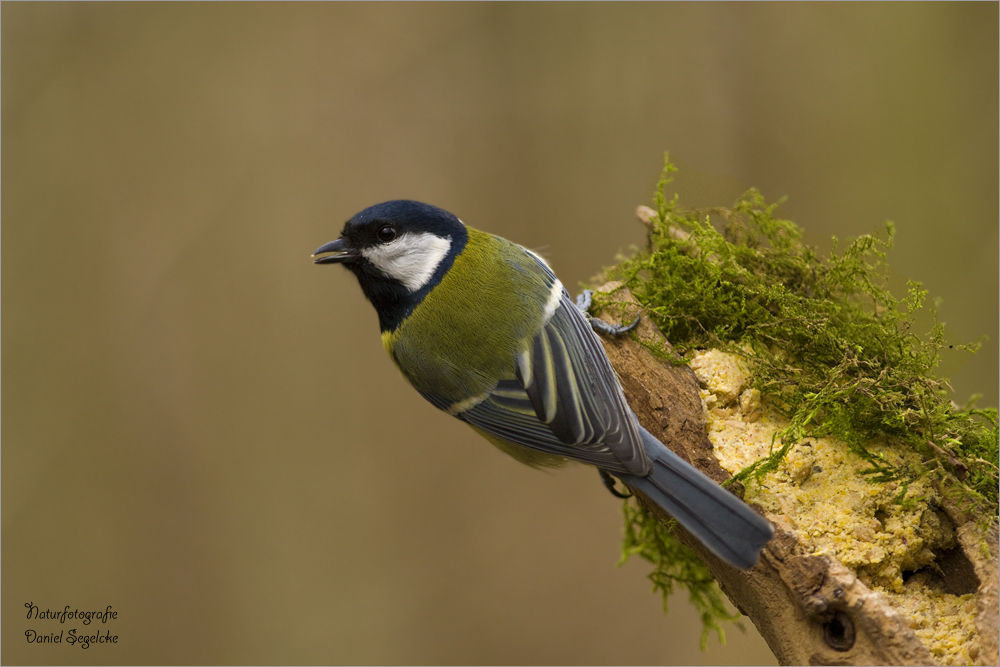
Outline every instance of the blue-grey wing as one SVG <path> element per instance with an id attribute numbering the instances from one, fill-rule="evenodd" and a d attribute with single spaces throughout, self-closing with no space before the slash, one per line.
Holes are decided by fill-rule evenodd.
<path id="1" fill-rule="evenodd" d="M 500 381 L 486 398 L 455 416 L 482 430 L 510 442 L 546 453 L 586 462 L 610 471 L 646 475 L 652 466 L 644 451 L 637 421 L 626 400 L 598 338 L 564 289 L 554 312 L 526 350 L 514 360 L 516 379 Z"/>
<path id="2" fill-rule="evenodd" d="M 505 380 L 500 382 L 495 390 L 485 399 L 472 408 L 456 416 L 483 431 L 508 442 L 554 456 L 573 459 L 623 473 L 628 472 L 617 460 L 608 447 L 600 443 L 587 446 L 570 446 L 559 439 L 547 425 L 540 421 L 526 392 L 518 380 Z"/>

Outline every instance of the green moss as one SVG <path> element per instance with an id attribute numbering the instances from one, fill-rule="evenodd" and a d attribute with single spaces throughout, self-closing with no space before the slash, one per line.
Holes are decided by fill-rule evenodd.
<path id="1" fill-rule="evenodd" d="M 722 594 L 708 569 L 691 549 L 679 541 L 673 532 L 673 525 L 665 525 L 644 508 L 626 501 L 624 505 L 625 523 L 625 536 L 620 564 L 624 564 L 631 555 L 639 555 L 654 564 L 654 569 L 649 577 L 653 584 L 653 590 L 662 593 L 664 612 L 668 612 L 668 599 L 677 584 L 688 588 L 691 603 L 701 613 L 703 628 L 700 643 L 702 650 L 706 648 L 708 636 L 712 630 L 716 632 L 720 642 L 725 644 L 725 636 L 720 621 L 731 621 L 739 618 L 739 614 L 731 614 L 726 607 Z"/>
<path id="2" fill-rule="evenodd" d="M 863 236 L 843 244 L 834 239 L 834 250 L 825 258 L 801 242 L 802 230 L 792 222 L 775 217 L 777 203 L 768 204 L 760 192 L 752 188 L 731 206 L 686 211 L 665 194 L 675 168 L 667 159 L 654 199 L 657 216 L 650 224 L 647 249 L 608 272 L 608 278 L 625 282 L 677 351 L 687 356 L 697 349 L 717 348 L 743 356 L 752 370 L 754 385 L 767 402 L 789 419 L 789 426 L 777 436 L 770 454 L 734 476 L 750 483 L 776 468 L 791 445 L 807 437 L 832 436 L 842 440 L 868 464 L 863 473 L 875 481 L 901 480 L 900 502 L 906 502 L 906 490 L 912 480 L 928 474 L 990 522 L 998 515 L 998 410 L 958 407 L 951 401 L 949 384 L 934 373 L 946 344 L 944 330 L 919 283 L 909 282 L 907 294 L 900 299 L 889 293 L 886 253 L 892 246 L 894 226 L 887 222 L 884 234 Z M 662 564 L 657 554 L 680 553 L 645 524 L 637 533 L 633 516 L 626 527 L 626 550 Z M 867 447 L 872 441 L 910 449 L 921 455 L 920 467 L 896 465 Z M 663 569 L 662 577 L 700 591 L 706 590 Z M 917 319 L 929 316 L 932 324 L 926 333 L 916 331 Z M 643 536 L 655 536 L 655 544 L 638 546 Z M 681 567 L 689 569 L 688 556 L 680 554 Z M 979 343 L 955 346 L 973 352 Z M 673 586 L 656 584 L 664 592 Z"/>

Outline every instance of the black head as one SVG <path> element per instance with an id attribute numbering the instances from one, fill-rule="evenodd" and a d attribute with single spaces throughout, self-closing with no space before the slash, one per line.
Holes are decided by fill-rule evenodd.
<path id="1" fill-rule="evenodd" d="M 355 274 L 366 296 L 378 312 L 382 331 L 395 329 L 447 272 L 456 257 L 465 247 L 468 237 L 465 225 L 453 214 L 433 206 L 410 200 L 393 200 L 370 207 L 357 214 L 346 223 L 340 238 L 317 249 L 314 255 L 326 255 L 313 260 L 318 264 L 340 263 Z"/>

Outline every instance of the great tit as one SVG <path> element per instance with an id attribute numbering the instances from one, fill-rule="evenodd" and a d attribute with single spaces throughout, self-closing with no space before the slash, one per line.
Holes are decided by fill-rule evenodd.
<path id="1" fill-rule="evenodd" d="M 723 561 L 740 568 L 751 568 L 773 533 L 771 523 L 666 447 L 638 423 L 590 321 L 541 257 L 517 244 L 472 228 L 447 211 L 416 201 L 394 200 L 366 208 L 347 222 L 339 238 L 315 250 L 316 264 L 341 264 L 353 272 L 377 313 L 384 347 L 406 379 L 434 406 L 463 421 L 505 453 L 533 467 L 550 467 L 573 460 L 596 466 L 606 480 L 612 475 L 658 504 Z"/>

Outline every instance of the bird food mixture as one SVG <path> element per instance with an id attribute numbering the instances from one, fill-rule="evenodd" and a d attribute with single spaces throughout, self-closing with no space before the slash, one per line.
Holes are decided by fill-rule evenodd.
<path id="1" fill-rule="evenodd" d="M 851 569 L 865 585 L 890 597 L 892 605 L 909 619 L 912 629 L 936 659 L 947 666 L 975 662 L 975 602 L 972 594 L 954 595 L 945 591 L 934 562 L 940 553 L 956 547 L 955 529 L 940 508 L 936 490 L 924 479 L 913 480 L 900 499 L 901 482 L 875 483 L 859 473 L 868 463 L 849 452 L 847 444 L 829 437 L 796 442 L 777 470 L 766 475 L 760 484 L 750 484 L 746 500 L 759 504 L 785 529 L 794 532 L 802 545 L 816 555 L 829 554 Z M 733 474 L 772 452 L 774 434 L 785 427 L 788 422 L 761 402 L 759 391 L 750 387 L 748 372 L 736 355 L 712 350 L 696 355 L 690 364 L 699 379 L 710 439 L 721 466 Z M 868 447 L 898 466 L 916 454 L 871 443 Z"/>

